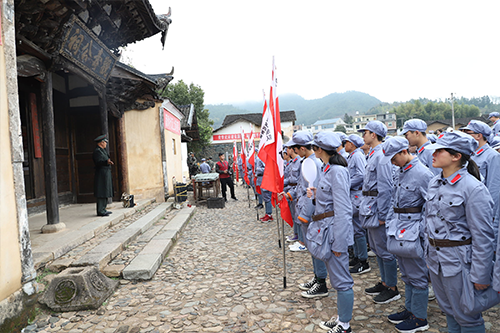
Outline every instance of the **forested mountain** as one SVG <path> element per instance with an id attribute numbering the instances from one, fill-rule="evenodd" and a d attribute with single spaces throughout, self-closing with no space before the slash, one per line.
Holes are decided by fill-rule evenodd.
<path id="1" fill-rule="evenodd" d="M 342 93 L 334 93 L 320 99 L 306 100 L 300 96 L 295 94 L 280 95 L 280 110 L 295 110 L 297 118 L 296 124 L 311 124 L 318 120 L 340 117 L 344 118 L 346 113 L 352 116 L 357 110 L 361 114 L 374 114 L 390 112 L 396 112 L 398 119 L 398 126 L 402 126 L 404 121 L 413 118 L 417 118 L 425 120 L 433 120 L 452 119 L 451 105 L 450 101 L 432 100 L 423 98 L 405 102 L 383 103 L 376 98 L 364 93 L 353 91 Z M 477 98 L 457 98 L 454 103 L 455 118 L 473 117 L 496 111 L 500 112 L 500 98 L 484 96 Z M 245 102 L 232 105 L 204 105 L 210 111 L 210 117 L 214 122 L 214 129 L 219 128 L 226 115 L 230 114 L 263 112 L 263 102 Z"/>
<path id="2" fill-rule="evenodd" d="M 280 110 L 295 110 L 297 118 L 296 124 L 311 124 L 318 120 L 328 119 L 338 117 L 343 117 L 345 113 L 349 113 L 354 114 L 356 110 L 363 114 L 375 106 L 381 104 L 380 100 L 365 93 L 353 91 L 349 91 L 344 93 L 334 93 L 319 99 L 307 100 L 296 94 L 285 94 L 279 96 L 280 106 Z M 210 114 L 210 118 L 214 121 L 214 129 L 218 128 L 226 115 L 230 114 L 263 112 L 263 102 L 245 102 L 243 103 L 236 103 L 232 105 L 223 104 L 215 105 L 205 105 L 205 108 L 209 110 Z"/>

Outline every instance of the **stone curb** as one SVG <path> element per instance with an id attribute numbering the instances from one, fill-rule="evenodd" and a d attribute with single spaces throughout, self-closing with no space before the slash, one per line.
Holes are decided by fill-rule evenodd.
<path id="1" fill-rule="evenodd" d="M 144 232 L 165 215 L 171 204 L 167 202 L 161 204 L 150 212 L 133 223 L 124 229 L 120 230 L 105 241 L 99 244 L 76 261 L 71 264 L 71 266 L 80 266 L 97 265 L 101 271 L 119 252 L 121 252 L 124 247 L 138 236 Z"/>
<path id="2" fill-rule="evenodd" d="M 125 218 L 136 212 L 137 210 L 145 208 L 155 201 L 154 199 L 149 199 L 137 203 L 138 206 L 128 209 L 126 213 L 121 213 L 102 218 L 89 223 L 77 229 L 65 234 L 63 238 L 58 238 L 48 242 L 43 246 L 36 248 L 36 251 L 33 251 L 33 257 L 35 269 L 37 269 L 44 265 L 50 261 L 57 259 L 70 251 L 103 232 L 108 228 L 119 223 Z M 57 234 L 53 234 L 57 238 Z"/>
<path id="3" fill-rule="evenodd" d="M 162 229 L 158 235 L 154 236 L 151 240 L 131 262 L 122 272 L 123 278 L 129 280 L 147 280 L 151 279 L 158 269 L 166 255 L 185 227 L 195 211 L 195 207 L 184 208 L 178 212 L 174 218 Z"/>

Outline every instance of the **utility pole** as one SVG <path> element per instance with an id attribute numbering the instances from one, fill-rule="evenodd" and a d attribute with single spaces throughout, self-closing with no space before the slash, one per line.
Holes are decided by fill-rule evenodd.
<path id="1" fill-rule="evenodd" d="M 454 132 L 455 129 L 455 123 L 454 106 L 454 98 L 455 100 L 453 93 L 451 93 L 451 99 L 450 97 L 452 112 L 452 128 Z"/>

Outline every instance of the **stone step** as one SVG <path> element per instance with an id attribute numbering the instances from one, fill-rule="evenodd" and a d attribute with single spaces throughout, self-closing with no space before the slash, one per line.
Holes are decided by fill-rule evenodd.
<path id="1" fill-rule="evenodd" d="M 36 244 L 32 243 L 34 264 L 36 269 L 41 267 L 52 261 L 56 260 L 70 251 L 105 231 L 109 228 L 120 223 L 124 219 L 152 204 L 156 200 L 152 199 L 140 200 L 135 207 L 126 209 L 117 209 L 113 215 L 96 219 L 94 221 L 73 229 L 69 229 L 63 232 L 54 234 L 42 234 L 37 236 Z"/>
<path id="2" fill-rule="evenodd" d="M 138 254 L 122 272 L 123 279 L 134 280 L 150 280 L 160 266 L 166 255 L 182 231 L 183 231 L 189 220 L 195 211 L 195 207 L 186 207 L 177 212 L 175 217 L 164 226 L 149 242 Z"/>
<path id="3" fill-rule="evenodd" d="M 126 245 L 148 230 L 152 225 L 163 217 L 171 206 L 171 202 L 165 202 L 156 207 L 150 212 L 125 228 L 119 231 L 110 237 L 105 241 L 99 244 L 76 261 L 72 262 L 71 266 L 85 266 L 94 265 L 99 267 L 100 271 L 117 255 L 124 249 Z"/>

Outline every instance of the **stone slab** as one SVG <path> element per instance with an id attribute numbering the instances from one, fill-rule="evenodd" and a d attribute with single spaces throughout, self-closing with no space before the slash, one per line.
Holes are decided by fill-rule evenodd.
<path id="1" fill-rule="evenodd" d="M 130 280 L 150 280 L 160 265 L 162 259 L 160 254 L 140 254 L 135 258 L 134 258 L 130 264 L 122 271 L 123 278 Z"/>
<path id="2" fill-rule="evenodd" d="M 168 239 L 177 240 L 179 234 L 178 234 L 177 230 L 173 229 L 168 229 L 170 230 L 165 230 L 165 231 L 155 236 L 155 239 Z"/>
<path id="3" fill-rule="evenodd" d="M 139 254 L 160 254 L 161 256 L 162 261 L 163 259 L 173 243 L 171 239 L 157 239 L 155 238 L 149 242 L 142 250 Z"/>
<path id="4" fill-rule="evenodd" d="M 126 265 L 108 265 L 103 268 L 102 273 L 108 277 L 119 277 L 121 276 L 121 272 L 124 270 L 125 266 Z"/>

